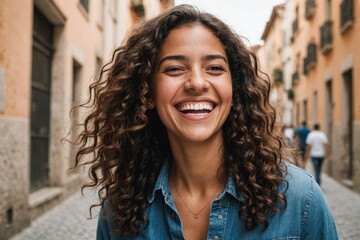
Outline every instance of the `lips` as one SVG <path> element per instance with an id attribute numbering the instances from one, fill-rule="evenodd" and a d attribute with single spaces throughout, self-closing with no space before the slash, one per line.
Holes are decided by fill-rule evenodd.
<path id="1" fill-rule="evenodd" d="M 189 115 L 202 115 L 210 113 L 215 107 L 215 104 L 210 102 L 184 102 L 186 103 L 181 103 L 176 105 L 177 110 L 184 114 Z"/>

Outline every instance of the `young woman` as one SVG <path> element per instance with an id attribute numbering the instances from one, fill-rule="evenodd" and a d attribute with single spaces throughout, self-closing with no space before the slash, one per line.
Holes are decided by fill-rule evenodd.
<path id="1" fill-rule="evenodd" d="M 132 34 L 124 45 L 115 51 L 112 62 L 105 66 L 98 81 L 90 86 L 91 96 L 87 106 L 93 110 L 85 119 L 83 132 L 79 135 L 82 143 L 76 158 L 76 165 L 89 164 L 92 183 L 85 186 L 100 187 L 99 195 L 102 207 L 99 218 L 97 238 L 104 239 L 337 239 L 336 227 L 320 189 L 314 180 L 307 173 L 284 161 L 283 139 L 274 125 L 275 113 L 268 101 L 269 81 L 260 78 L 257 59 L 227 25 L 210 14 L 200 12 L 188 5 L 181 5 L 145 23 Z"/>

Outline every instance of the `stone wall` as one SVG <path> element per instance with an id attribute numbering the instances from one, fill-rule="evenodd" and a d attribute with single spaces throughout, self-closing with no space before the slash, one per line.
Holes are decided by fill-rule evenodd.
<path id="1" fill-rule="evenodd" d="M 353 175 L 352 179 L 348 179 L 349 164 L 349 160 L 347 150 L 349 142 L 349 136 L 345 134 L 345 128 L 343 124 L 334 124 L 333 131 L 333 137 L 331 141 L 331 148 L 332 156 L 333 160 L 331 164 L 331 176 L 343 183 L 354 190 L 360 192 L 360 122 L 356 121 L 353 124 Z"/>
<path id="2" fill-rule="evenodd" d="M 29 121 L 21 118 L 0 117 L 0 127 L 1 131 L 0 144 L 0 204 L 0 239 L 9 239 L 7 238 L 30 224 L 30 218 L 28 202 L 29 190 L 29 174 L 28 170 L 29 158 Z"/>
<path id="3" fill-rule="evenodd" d="M 353 124 L 353 130 L 354 128 L 353 135 L 353 145 L 354 167 L 354 174 L 353 179 L 354 183 L 354 187 L 353 189 L 358 192 L 360 192 L 360 121 L 355 121 Z"/>

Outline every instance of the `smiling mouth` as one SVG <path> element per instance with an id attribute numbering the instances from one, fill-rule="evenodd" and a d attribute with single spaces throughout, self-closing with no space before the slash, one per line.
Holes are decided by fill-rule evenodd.
<path id="1" fill-rule="evenodd" d="M 215 107 L 214 104 L 210 103 L 187 103 L 185 104 L 180 104 L 176 106 L 177 110 L 184 114 L 189 115 L 201 115 L 210 113 Z"/>

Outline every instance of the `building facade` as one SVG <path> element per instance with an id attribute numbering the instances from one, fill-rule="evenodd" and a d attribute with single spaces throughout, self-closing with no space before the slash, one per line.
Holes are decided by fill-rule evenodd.
<path id="1" fill-rule="evenodd" d="M 319 122 L 322 129 L 329 138 L 333 161 L 327 163 L 326 170 L 330 175 L 350 188 L 360 192 L 360 48 L 356 46 L 360 41 L 360 1 L 348 0 L 326 0 L 322 1 L 314 0 L 285 0 L 282 33 L 284 37 L 283 65 L 285 82 L 289 82 L 291 75 L 291 83 L 287 87 L 293 92 L 292 101 L 292 122 L 296 127 L 303 121 L 307 122 L 310 127 Z M 278 31 L 275 27 L 271 31 Z"/>
<path id="2" fill-rule="evenodd" d="M 291 121 L 287 119 L 289 114 L 286 113 L 286 91 L 284 79 L 284 65 L 282 61 L 283 49 L 283 35 L 282 26 L 284 15 L 284 4 L 280 4 L 275 6 L 274 6 L 269 20 L 266 25 L 265 29 L 261 37 L 264 43 L 258 51 L 258 55 L 260 60 L 260 64 L 261 70 L 265 73 L 269 75 L 271 81 L 270 102 L 275 109 L 277 113 L 277 124 L 282 125 L 286 122 Z"/>
<path id="3" fill-rule="evenodd" d="M 79 188 L 86 178 L 83 173 L 67 170 L 72 166 L 74 158 L 72 145 L 60 140 L 67 136 L 72 123 L 68 115 L 72 107 L 86 99 L 88 87 L 103 64 L 109 61 L 114 49 L 118 47 L 131 29 L 142 19 L 153 17 L 174 4 L 172 0 L 126 0 L 122 1 L 110 0 L 89 1 L 85 0 L 72 0 L 68 1 L 54 0 L 50 1 L 42 0 L 20 0 L 16 1 L 2 0 L 0 4 L 0 129 L 1 133 L 0 166 L 0 239 L 7 239 L 30 224 L 32 220 L 52 207 Z"/>
<path id="4" fill-rule="evenodd" d="M 358 1 L 350 0 L 328 0 L 322 1 L 309 0 L 305 1 L 296 1 L 295 9 L 288 10 L 297 12 L 298 30 L 294 32 L 293 47 L 293 59 L 297 59 L 295 72 L 299 76 L 292 78 L 295 92 L 295 123 L 305 120 L 311 125 L 318 122 L 327 134 L 331 142 L 333 160 L 327 167 L 328 172 L 334 177 L 346 185 L 360 192 L 360 49 L 356 46 L 360 40 L 360 5 Z"/>

